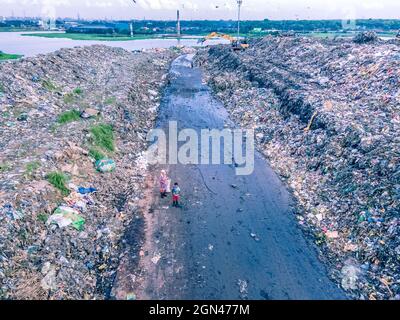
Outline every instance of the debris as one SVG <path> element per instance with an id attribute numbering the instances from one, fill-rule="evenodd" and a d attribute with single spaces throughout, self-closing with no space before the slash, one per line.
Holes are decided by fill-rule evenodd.
<path id="1" fill-rule="evenodd" d="M 100 113 L 100 111 L 96 109 L 90 108 L 88 108 L 84 110 L 80 115 L 81 118 L 86 119 L 97 117 Z"/>
<path id="2" fill-rule="evenodd" d="M 97 171 L 104 173 L 108 172 L 112 172 L 115 170 L 116 166 L 114 160 L 110 159 L 102 159 L 97 161 L 96 160 L 95 166 Z"/>
<path id="3" fill-rule="evenodd" d="M 225 105 L 232 119 L 243 127 L 254 129 L 258 150 L 264 154 L 272 167 L 282 178 L 292 192 L 298 203 L 297 221 L 315 236 L 337 282 L 342 283 L 341 269 L 337 262 L 344 264 L 347 259 L 356 257 L 359 266 L 370 265 L 369 272 L 358 279 L 357 288 L 350 291 L 353 298 L 391 299 L 392 295 L 379 279 L 388 277 L 394 280 L 387 284 L 394 297 L 400 293 L 400 275 L 398 271 L 398 256 L 395 249 L 400 246 L 400 222 L 398 216 L 400 208 L 400 172 L 399 153 L 400 112 L 399 70 L 398 66 L 399 50 L 398 42 L 378 41 L 372 33 L 360 33 L 355 39 L 357 44 L 350 39 L 315 39 L 308 37 L 269 37 L 253 40 L 249 50 L 233 54 L 228 46 L 215 46 L 199 50 L 195 58 L 195 63 L 203 68 L 206 82 L 211 86 L 215 94 Z M 348 287 L 354 287 L 347 277 L 345 281 Z"/>
<path id="4" fill-rule="evenodd" d="M 158 264 L 159 260 L 161 259 L 161 255 L 159 254 L 154 255 L 151 259 L 151 260 L 153 263 L 154 264 Z"/>
<path id="5" fill-rule="evenodd" d="M 353 290 L 357 289 L 357 287 L 359 276 L 361 272 L 359 268 L 356 265 L 356 261 L 355 263 L 354 259 L 350 259 L 348 260 L 347 260 L 345 265 L 342 269 L 341 272 L 342 276 L 342 280 L 341 284 L 344 290 Z"/>
<path id="6" fill-rule="evenodd" d="M 356 35 L 353 39 L 353 43 L 354 42 L 358 44 L 361 44 L 373 42 L 377 42 L 379 39 L 376 33 L 372 31 L 364 31 L 366 32 L 361 32 Z"/>
<path id="7" fill-rule="evenodd" d="M 243 280 L 239 279 L 238 281 L 239 291 L 241 296 L 244 297 L 247 295 L 248 291 L 248 282 L 245 280 Z"/>
<path id="8" fill-rule="evenodd" d="M 97 190 L 96 188 L 90 187 L 89 188 L 79 187 L 78 190 L 79 193 L 82 194 L 87 194 L 96 192 Z"/>
<path id="9" fill-rule="evenodd" d="M 136 300 L 136 295 L 132 292 L 128 293 L 127 292 L 126 299 L 127 300 Z"/>
<path id="10" fill-rule="evenodd" d="M 48 291 L 49 290 L 56 290 L 57 288 L 56 275 L 56 268 L 49 263 L 51 262 L 46 262 L 43 267 L 41 272 L 46 275 L 44 277 L 41 281 L 41 286 L 44 290 Z"/>
<path id="11" fill-rule="evenodd" d="M 85 223 L 85 219 L 80 216 L 78 211 L 72 208 L 64 206 L 60 206 L 55 210 L 54 214 L 49 217 L 47 221 L 47 225 L 54 224 L 52 223 L 57 224 L 59 228 L 63 228 L 72 225 L 76 230 L 80 231 L 82 230 Z"/>
<path id="12" fill-rule="evenodd" d="M 176 54 L 170 50 L 152 50 L 135 54 L 122 49 L 96 45 L 59 50 L 53 53 L 0 64 L 0 136 L 1 140 L 0 168 L 0 299 L 54 299 L 58 300 L 85 299 L 103 299 L 110 290 L 121 255 L 120 246 L 125 229 L 137 212 L 138 202 L 142 195 L 146 169 L 136 163 L 147 146 L 144 136 L 154 125 L 161 96 L 160 92 L 167 80 L 165 76 Z M 121 166 L 115 167 L 113 175 L 99 174 L 94 166 L 94 154 L 98 160 L 111 158 Z M 108 136 L 101 136 L 104 130 L 95 130 L 99 140 L 94 140 L 92 128 L 106 129 L 112 127 L 113 145 L 109 144 Z M 38 265 L 42 260 L 53 267 L 41 275 Z M 135 120 L 131 123 L 124 121 L 124 110 Z M 91 116 L 86 122 L 81 117 L 82 112 Z M 149 98 L 149 90 L 153 90 L 158 93 Z M 28 293 L 25 289 L 27 283 L 31 287 Z M 101 230 L 101 237 L 97 238 L 98 230 Z M 101 117 L 93 116 L 100 111 Z"/>
<path id="13" fill-rule="evenodd" d="M 325 235 L 328 239 L 335 239 L 339 238 L 339 235 L 337 231 L 327 231 L 326 230 Z"/>

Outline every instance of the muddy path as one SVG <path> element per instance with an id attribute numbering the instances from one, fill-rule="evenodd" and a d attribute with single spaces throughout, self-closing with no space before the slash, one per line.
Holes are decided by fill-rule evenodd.
<path id="1" fill-rule="evenodd" d="M 170 198 L 162 199 L 158 196 L 157 176 L 161 167 L 151 167 L 147 185 L 147 195 L 143 202 L 143 211 L 146 225 L 145 240 L 140 251 L 131 257 L 135 262 L 140 257 L 134 274 L 128 257 L 121 266 L 115 290 L 117 298 L 125 299 L 127 292 L 134 292 L 137 299 L 344 299 L 345 295 L 328 277 L 325 268 L 318 259 L 315 248 L 305 239 L 295 220 L 292 199 L 282 183 L 262 156 L 256 152 L 254 173 L 249 176 L 236 176 L 234 165 L 165 165 L 173 182 L 178 181 L 182 190 L 182 208 L 172 208 Z M 203 84 L 201 70 L 191 67 L 191 56 L 182 56 L 173 63 L 170 73 L 170 83 L 165 92 L 161 105 L 157 127 L 166 128 L 171 120 L 178 121 L 178 128 L 207 129 L 219 129 L 232 125 L 224 108 L 212 95 L 209 88 Z"/>

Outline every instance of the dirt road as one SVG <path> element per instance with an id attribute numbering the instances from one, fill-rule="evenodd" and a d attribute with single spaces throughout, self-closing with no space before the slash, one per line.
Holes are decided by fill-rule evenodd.
<path id="1" fill-rule="evenodd" d="M 156 182 L 160 167 L 154 168 L 154 175 L 149 183 L 153 187 L 150 191 L 145 215 L 147 227 L 146 238 L 139 267 L 140 271 L 136 276 L 130 289 L 134 291 L 138 299 L 345 299 L 345 295 L 328 277 L 325 269 L 317 257 L 316 251 L 304 237 L 296 222 L 289 193 L 261 155 L 255 154 L 255 172 L 249 176 L 237 176 L 233 165 L 166 165 L 173 182 L 178 181 L 181 187 L 183 208 L 179 209 L 171 207 L 170 199 L 158 199 Z M 205 128 L 222 129 L 226 124 L 231 125 L 224 108 L 212 95 L 209 88 L 202 83 L 201 70 L 191 67 L 190 56 L 182 56 L 175 61 L 170 71 L 170 82 L 162 102 L 158 122 L 160 128 L 166 127 L 171 120 L 178 121 L 178 129 L 189 128 L 198 130 Z"/>

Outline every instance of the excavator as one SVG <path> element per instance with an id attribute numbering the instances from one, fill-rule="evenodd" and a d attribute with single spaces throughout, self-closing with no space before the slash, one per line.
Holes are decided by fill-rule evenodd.
<path id="1" fill-rule="evenodd" d="M 211 33 L 205 37 L 199 40 L 200 43 L 203 43 L 208 40 L 214 38 L 221 38 L 227 40 L 231 42 L 232 48 L 235 51 L 244 50 L 250 47 L 246 40 L 243 40 L 237 39 L 229 35 L 216 32 L 213 32 Z"/>

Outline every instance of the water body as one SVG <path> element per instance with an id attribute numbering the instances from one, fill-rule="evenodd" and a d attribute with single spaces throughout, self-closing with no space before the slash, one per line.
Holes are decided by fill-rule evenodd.
<path id="1" fill-rule="evenodd" d="M 28 36 L 21 36 L 25 33 L 34 33 L 32 32 L 0 32 L 0 51 L 12 54 L 20 54 L 28 57 L 53 52 L 62 48 L 71 48 L 79 46 L 84 46 L 98 44 L 123 48 L 130 51 L 137 50 L 159 48 L 168 48 L 180 44 L 186 46 L 199 46 L 197 39 L 181 39 L 179 43 L 177 39 L 148 39 L 142 40 L 120 41 L 75 40 L 63 38 L 48 38 Z M 227 41 L 221 40 L 212 40 L 204 43 L 204 45 L 223 43 L 228 43 Z"/>

